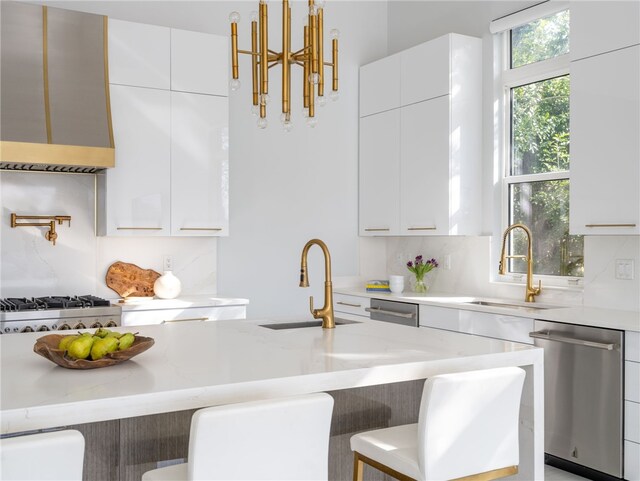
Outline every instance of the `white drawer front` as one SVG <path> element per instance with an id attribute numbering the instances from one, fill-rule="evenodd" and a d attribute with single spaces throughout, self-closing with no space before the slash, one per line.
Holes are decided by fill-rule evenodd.
<path id="1" fill-rule="evenodd" d="M 421 327 L 430 327 L 460 332 L 459 317 L 460 310 L 456 309 L 433 306 L 419 305 L 419 322 Z"/>
<path id="2" fill-rule="evenodd" d="M 334 294 L 334 311 L 337 312 L 352 314 L 369 317 L 369 313 L 364 309 L 370 307 L 370 298 L 341 294 Z"/>
<path id="3" fill-rule="evenodd" d="M 634 402 L 640 403 L 640 363 L 625 361 L 625 399 Z"/>
<path id="4" fill-rule="evenodd" d="M 625 334 L 625 359 L 631 361 L 640 362 L 640 332 L 634 332 L 627 331 Z"/>
<path id="5" fill-rule="evenodd" d="M 624 441 L 624 479 L 631 481 L 640 481 L 640 444 L 628 441 Z"/>
<path id="6" fill-rule="evenodd" d="M 625 401 L 625 424 L 624 439 L 638 443 L 640 443 L 640 403 L 637 403 L 629 401 Z"/>
<path id="7" fill-rule="evenodd" d="M 533 339 L 529 337 L 529 333 L 534 330 L 534 319 L 512 316 L 461 310 L 460 321 L 461 331 L 469 333 L 505 340 L 529 344 L 533 344 Z"/>
<path id="8" fill-rule="evenodd" d="M 148 325 L 167 323 L 171 322 L 208 321 L 230 319 L 246 319 L 246 306 L 224 306 L 222 307 L 188 308 L 180 309 L 167 309 L 140 311 L 131 311 L 122 313 L 122 326 Z"/>

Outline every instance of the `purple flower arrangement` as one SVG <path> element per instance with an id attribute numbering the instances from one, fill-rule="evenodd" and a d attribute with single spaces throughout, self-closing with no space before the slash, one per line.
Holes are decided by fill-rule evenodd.
<path id="1" fill-rule="evenodd" d="M 438 262 L 433 258 L 429 259 L 425 261 L 422 255 L 418 255 L 414 261 L 408 261 L 406 265 L 408 269 L 415 275 L 416 280 L 415 291 L 418 292 L 426 292 L 427 289 L 424 283 L 424 278 L 425 274 L 429 272 L 433 269 L 438 267 Z"/>

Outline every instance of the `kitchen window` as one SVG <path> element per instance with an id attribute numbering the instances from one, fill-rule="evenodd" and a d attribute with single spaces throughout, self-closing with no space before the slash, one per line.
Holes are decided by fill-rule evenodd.
<path id="1" fill-rule="evenodd" d="M 505 109 L 502 189 L 503 207 L 503 229 L 514 223 L 524 223 L 533 232 L 533 271 L 536 276 L 551 276 L 565 280 L 571 276 L 573 284 L 584 275 L 583 237 L 569 234 L 570 143 L 569 124 L 570 115 L 569 102 L 570 83 L 569 70 L 569 10 L 563 10 L 512 28 L 502 33 L 504 56 L 501 86 Z M 522 231 L 517 230 L 512 233 L 508 248 L 511 255 L 527 254 L 527 239 Z M 528 270 L 524 259 L 510 259 L 508 269 L 509 276 L 517 280 Z"/>

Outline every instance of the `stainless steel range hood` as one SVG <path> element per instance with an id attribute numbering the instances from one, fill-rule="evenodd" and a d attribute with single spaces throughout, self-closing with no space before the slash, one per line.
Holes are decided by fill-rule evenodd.
<path id="1" fill-rule="evenodd" d="M 110 111 L 107 44 L 107 17 L 60 9 L 3 0 L 0 4 L 1 33 L 0 54 L 0 169 L 70 172 L 94 172 L 114 166 L 114 145 Z"/>

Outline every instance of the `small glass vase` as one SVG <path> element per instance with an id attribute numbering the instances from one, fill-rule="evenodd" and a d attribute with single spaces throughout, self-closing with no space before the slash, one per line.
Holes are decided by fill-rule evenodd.
<path id="1" fill-rule="evenodd" d="M 427 293 L 428 289 L 424 282 L 424 281 L 425 280 L 416 278 L 415 286 L 414 287 L 414 291 L 417 293 Z"/>

